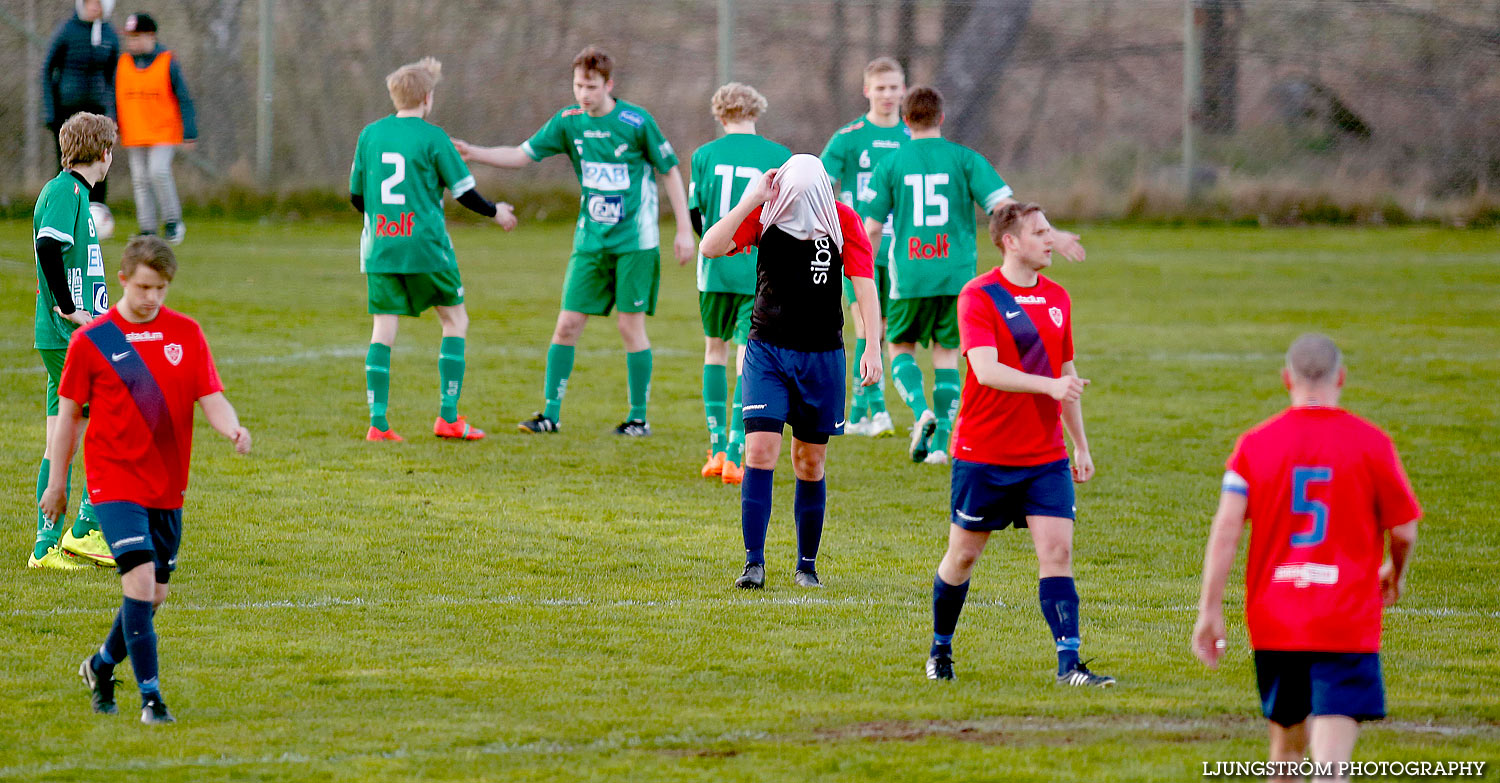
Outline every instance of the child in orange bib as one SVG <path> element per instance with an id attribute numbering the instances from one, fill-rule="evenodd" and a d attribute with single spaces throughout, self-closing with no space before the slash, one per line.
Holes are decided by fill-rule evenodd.
<path id="1" fill-rule="evenodd" d="M 156 234 L 160 225 L 167 241 L 178 245 L 186 235 L 171 167 L 173 157 L 179 145 L 191 147 L 197 135 L 193 105 L 173 53 L 159 45 L 156 39 L 157 24 L 148 13 L 135 13 L 127 18 L 124 28 L 127 52 L 121 56 L 117 67 L 115 85 L 121 144 L 127 149 L 140 234 Z"/>

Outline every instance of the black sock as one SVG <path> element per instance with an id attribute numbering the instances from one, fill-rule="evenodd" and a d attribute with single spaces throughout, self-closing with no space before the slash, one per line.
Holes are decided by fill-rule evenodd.
<path id="1" fill-rule="evenodd" d="M 1046 577 L 1039 580 L 1039 596 L 1042 612 L 1048 624 L 1055 642 L 1058 659 L 1059 674 L 1069 671 L 1078 663 L 1080 642 L 1079 629 L 1079 601 L 1073 577 Z"/>
<path id="2" fill-rule="evenodd" d="M 820 544 L 826 508 L 826 480 L 809 481 L 797 479 L 794 498 L 794 514 L 798 544 L 798 559 L 797 570 L 816 574 L 816 559 Z"/>
<path id="3" fill-rule="evenodd" d="M 938 574 L 933 581 L 933 617 L 934 637 L 929 655 L 951 655 L 952 651 L 951 643 L 956 629 L 956 624 L 966 598 L 970 582 L 966 581 L 959 585 L 949 585 Z"/>

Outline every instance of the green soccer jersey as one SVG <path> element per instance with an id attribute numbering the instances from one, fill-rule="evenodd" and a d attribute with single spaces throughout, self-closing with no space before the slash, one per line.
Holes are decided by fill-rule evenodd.
<path id="1" fill-rule="evenodd" d="M 443 207 L 443 188 L 447 188 L 456 197 L 474 188 L 474 179 L 445 131 L 421 118 L 390 115 L 365 127 L 359 136 L 350 179 L 350 192 L 364 198 L 364 227 L 361 239 L 361 271 L 367 273 L 399 274 L 430 273 L 457 268 L 453 245 L 446 229 Z"/>
<path id="2" fill-rule="evenodd" d="M 866 116 L 845 125 L 830 138 L 820 157 L 831 179 L 839 183 L 839 198 L 849 206 L 856 207 L 859 197 L 867 188 L 874 170 L 878 164 L 910 139 L 910 129 L 900 119 L 894 127 L 886 128 L 874 124 Z M 881 266 L 887 265 L 893 226 L 888 216 L 883 231 L 882 242 L 875 255 L 875 264 Z"/>
<path id="3" fill-rule="evenodd" d="M 33 241 L 45 237 L 62 242 L 64 272 L 75 309 L 96 315 L 104 313 L 109 307 L 103 257 L 89 208 L 88 187 L 81 178 L 65 170 L 43 187 L 35 206 L 33 224 Z M 35 348 L 45 350 L 66 349 L 71 335 L 78 326 L 52 310 L 56 303 L 37 260 L 38 289 L 35 314 Z"/>
<path id="4" fill-rule="evenodd" d="M 748 185 L 767 171 L 783 164 L 792 155 L 788 148 L 758 135 L 747 133 L 730 133 L 697 149 L 691 157 L 691 182 L 688 196 L 689 208 L 699 210 L 705 231 L 733 208 Z M 697 262 L 698 291 L 754 295 L 756 287 L 756 250 L 707 260 L 700 252 Z"/>
<path id="5" fill-rule="evenodd" d="M 965 283 L 976 275 L 975 214 L 972 204 L 978 204 L 987 213 L 1013 192 L 984 157 L 974 150 L 941 138 L 913 139 L 878 165 L 859 203 L 860 214 L 865 218 L 890 216 L 894 235 L 889 250 L 892 299 L 910 299 L 937 296 L 957 296 Z"/>
<path id="6" fill-rule="evenodd" d="M 649 113 L 640 107 L 617 98 L 611 112 L 596 118 L 577 105 L 559 111 L 520 147 L 532 159 L 538 161 L 553 155 L 566 154 L 571 161 L 581 184 L 580 209 L 574 240 L 574 251 L 617 253 L 656 249 L 659 245 L 659 203 L 654 173 L 665 173 L 679 164 L 674 151 Z"/>

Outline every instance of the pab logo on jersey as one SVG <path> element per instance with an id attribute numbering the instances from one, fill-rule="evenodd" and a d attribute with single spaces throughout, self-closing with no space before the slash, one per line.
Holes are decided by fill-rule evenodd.
<path id="1" fill-rule="evenodd" d="M 622 110 L 617 117 L 627 124 L 638 128 L 643 126 L 645 120 L 643 116 L 631 110 Z"/>
<path id="2" fill-rule="evenodd" d="M 924 244 L 920 238 L 913 237 L 909 241 L 909 259 L 920 259 L 947 258 L 949 254 L 949 244 L 948 235 L 944 233 L 936 236 L 933 244 Z"/>
<path id="3" fill-rule="evenodd" d="M 1051 307 L 1049 310 L 1049 315 L 1054 324 L 1059 327 L 1063 326 L 1064 314 L 1061 308 L 1055 307 Z"/>
<path id="4" fill-rule="evenodd" d="M 628 165 L 620 163 L 603 163 L 584 160 L 581 166 L 582 170 L 581 183 L 584 188 L 603 191 L 624 191 L 630 189 L 630 177 Z"/>
<path id="5" fill-rule="evenodd" d="M 415 212 L 405 212 L 397 220 L 390 220 L 384 215 L 378 215 L 375 235 L 383 237 L 409 237 L 413 235 Z"/>

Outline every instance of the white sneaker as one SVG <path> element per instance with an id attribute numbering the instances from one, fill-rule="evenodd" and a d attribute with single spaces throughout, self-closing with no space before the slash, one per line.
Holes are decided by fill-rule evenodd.
<path id="1" fill-rule="evenodd" d="M 871 420 L 867 417 L 858 420 L 846 423 L 844 427 L 844 435 L 869 435 L 868 429 L 871 424 Z"/>
<path id="2" fill-rule="evenodd" d="M 913 463 L 923 463 L 927 457 L 937 425 L 936 416 L 930 409 L 922 413 L 913 426 L 909 450 L 909 454 Z"/>
<path id="3" fill-rule="evenodd" d="M 949 464 L 950 459 L 946 452 L 940 450 L 929 453 L 923 461 L 925 465 L 944 465 Z"/>
<path id="4" fill-rule="evenodd" d="M 863 434 L 877 438 L 894 436 L 894 427 L 889 412 L 880 410 L 869 419 Z"/>

